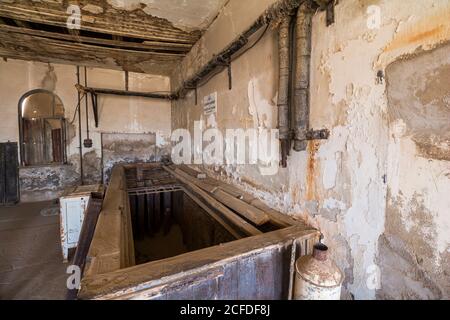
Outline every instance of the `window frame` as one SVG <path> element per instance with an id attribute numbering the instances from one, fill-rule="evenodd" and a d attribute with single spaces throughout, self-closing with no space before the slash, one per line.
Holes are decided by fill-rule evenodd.
<path id="1" fill-rule="evenodd" d="M 25 162 L 24 133 L 24 119 L 22 116 L 22 106 L 26 98 L 32 95 L 39 93 L 46 93 L 54 96 L 62 102 L 58 95 L 51 91 L 43 89 L 34 89 L 26 93 L 19 99 L 18 108 L 19 135 L 19 141 L 20 163 L 21 167 L 45 167 L 57 165 L 63 165 L 67 164 L 67 135 L 66 131 L 67 129 L 67 125 L 65 116 L 61 117 L 49 117 L 39 118 L 44 120 L 51 119 L 60 120 L 62 127 L 61 133 L 62 153 L 62 162 L 53 162 L 41 164 L 34 164 L 30 165 Z"/>

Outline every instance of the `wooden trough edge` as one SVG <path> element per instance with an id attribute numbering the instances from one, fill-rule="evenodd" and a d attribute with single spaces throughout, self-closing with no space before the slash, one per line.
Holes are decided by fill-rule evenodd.
<path id="1" fill-rule="evenodd" d="M 306 239 L 319 240 L 320 232 L 314 229 L 306 230 L 300 226 L 293 226 L 287 228 L 252 237 L 242 239 L 220 245 L 199 250 L 173 257 L 107 273 L 93 276 L 87 276 L 82 280 L 81 289 L 78 295 L 78 299 L 122 299 L 149 291 L 182 278 L 219 267 L 231 262 L 247 257 L 273 246 L 283 246 L 290 242 L 300 242 Z"/>

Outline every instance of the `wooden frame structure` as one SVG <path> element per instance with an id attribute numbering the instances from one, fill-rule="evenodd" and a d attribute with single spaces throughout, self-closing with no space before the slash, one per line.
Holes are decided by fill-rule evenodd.
<path id="1" fill-rule="evenodd" d="M 319 240 L 320 233 L 300 221 L 296 221 L 268 208 L 264 210 L 264 206 L 251 196 L 231 186 L 210 178 L 196 178 L 192 169 L 181 166 L 164 166 L 165 170 L 180 183 L 181 188 L 208 213 L 220 223 L 232 229 L 239 240 L 140 265 L 135 265 L 134 249 L 127 181 L 125 170 L 136 166 L 137 178 L 142 177 L 142 169 L 162 165 L 158 164 L 116 166 L 113 170 L 111 180 L 97 224 L 95 232 L 86 260 L 86 264 L 78 299 L 143 299 L 147 300 L 176 299 L 194 300 L 199 299 L 289 299 L 292 294 L 294 263 L 299 256 L 311 253 L 313 245 Z M 263 213 L 265 217 L 277 223 L 280 229 L 266 233 L 260 232 L 256 223 L 241 224 L 244 219 L 237 213 L 242 210 Z M 233 200 L 233 210 L 218 199 L 224 196 L 221 192 L 219 198 L 214 198 L 214 194 L 218 189 L 225 190 L 247 205 Z M 206 191 L 200 187 L 209 188 L 212 184 L 216 185 L 215 190 Z M 236 217 L 230 217 L 226 215 L 231 213 Z"/>

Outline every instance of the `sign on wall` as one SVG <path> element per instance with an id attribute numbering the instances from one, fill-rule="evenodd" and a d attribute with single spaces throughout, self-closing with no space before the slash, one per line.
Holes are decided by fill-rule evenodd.
<path id="1" fill-rule="evenodd" d="M 203 100 L 204 113 L 205 115 L 209 115 L 213 114 L 217 112 L 217 92 L 215 92 L 211 94 L 204 97 Z"/>

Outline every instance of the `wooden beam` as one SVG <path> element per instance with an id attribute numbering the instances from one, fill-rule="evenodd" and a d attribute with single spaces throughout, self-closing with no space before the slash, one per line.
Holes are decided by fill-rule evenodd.
<path id="1" fill-rule="evenodd" d="M 185 188 L 183 188 L 183 190 L 187 196 L 188 196 L 195 202 L 204 210 L 223 227 L 234 237 L 237 239 L 239 239 L 243 238 L 240 234 L 235 231 L 229 224 L 216 213 L 207 206 L 207 205 L 191 192 Z"/>
<path id="2" fill-rule="evenodd" d="M 25 28 L 10 26 L 5 23 L 3 25 L 0 17 L 0 31 L 28 35 L 43 38 L 69 41 L 77 43 L 81 43 L 92 44 L 102 46 L 107 46 L 125 49 L 136 49 L 142 51 L 146 50 L 150 52 L 167 51 L 179 52 L 184 54 L 188 52 L 192 46 L 188 44 L 166 42 L 150 41 L 145 41 L 142 43 L 137 43 L 124 41 L 104 39 L 92 37 L 81 36 L 77 35 L 76 37 L 70 34 L 65 34 Z"/>
<path id="3" fill-rule="evenodd" d="M 303 224 L 306 226 L 303 221 L 298 221 L 287 215 L 277 211 L 271 208 L 265 204 L 260 200 L 252 195 L 246 192 L 241 190 L 234 186 L 230 184 L 225 183 L 219 180 L 208 177 L 204 180 L 207 183 L 211 184 L 215 183 L 224 191 L 236 198 L 238 198 L 255 207 L 261 210 L 267 214 L 270 218 L 271 222 L 277 226 L 282 227 L 286 227 L 299 224 Z M 199 172 L 191 168 L 186 165 L 180 165 L 179 168 L 192 176 L 196 176 Z"/>
<path id="4" fill-rule="evenodd" d="M 24 34 L 20 34 L 12 32 L 5 32 L 0 30 L 0 56 L 17 59 L 45 62 L 59 63 L 88 66 L 93 67 L 100 67 L 119 70 L 125 70 L 133 72 L 140 72 L 165 75 L 169 75 L 171 71 L 180 60 L 183 57 L 177 54 L 161 53 L 152 53 L 141 51 L 130 50 L 97 46 L 67 41 L 50 39 Z"/>
<path id="5" fill-rule="evenodd" d="M 174 171 L 205 191 L 210 192 L 211 196 L 225 205 L 230 208 L 234 210 L 240 215 L 259 226 L 264 224 L 269 221 L 269 217 L 262 211 L 248 204 L 243 201 L 228 194 L 222 190 L 220 190 L 218 186 L 211 186 L 206 184 L 202 182 L 198 179 L 191 176 L 178 168 Z"/>
<path id="6" fill-rule="evenodd" d="M 24 28 L 30 28 L 30 24 L 26 21 L 16 20 L 17 19 L 13 20 L 15 24 L 19 27 Z"/>
<path id="7" fill-rule="evenodd" d="M 294 226 L 272 232 L 223 244 L 219 246 L 210 247 L 174 257 L 137 266 L 105 274 L 101 274 L 94 277 L 86 277 L 82 279 L 81 290 L 78 298 L 83 299 L 127 299 L 144 292 L 196 274 L 203 273 L 205 268 L 211 270 L 236 261 L 240 261 L 268 247 L 285 247 L 287 242 L 297 239 L 298 243 L 303 243 L 307 240 L 313 242 L 317 241 L 320 233 L 313 229 L 305 229 L 299 226 Z"/>
<path id="8" fill-rule="evenodd" d="M 178 179 L 183 183 L 187 185 L 194 191 L 202 198 L 216 208 L 227 219 L 231 222 L 235 224 L 237 228 L 241 229 L 245 234 L 253 236 L 255 235 L 262 234 L 262 232 L 233 212 L 220 202 L 213 198 L 210 194 L 206 192 L 196 185 L 184 177 L 168 167 L 164 166 L 163 168 L 168 172 Z"/>
<path id="9" fill-rule="evenodd" d="M 83 20 L 81 24 L 81 30 L 110 34 L 121 36 L 139 38 L 147 40 L 168 41 L 183 43 L 192 45 L 202 36 L 200 31 L 189 32 L 176 28 L 167 20 L 151 16 L 140 10 L 126 11 L 107 10 L 103 13 L 94 15 L 87 12 L 82 12 Z M 11 3 L 0 2 L 0 16 L 20 20 L 57 26 L 67 28 L 67 20 L 71 14 L 66 13 L 67 7 L 59 3 L 38 2 L 29 0 L 24 0 Z M 114 9 L 111 5 L 109 9 Z"/>

